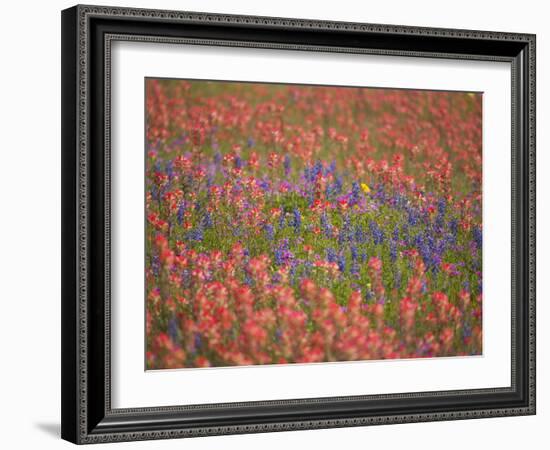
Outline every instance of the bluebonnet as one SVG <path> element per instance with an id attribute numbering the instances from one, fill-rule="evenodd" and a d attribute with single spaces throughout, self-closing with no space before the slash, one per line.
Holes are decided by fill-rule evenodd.
<path id="1" fill-rule="evenodd" d="M 420 233 L 415 236 L 414 241 L 414 245 L 418 250 L 427 268 L 431 269 L 432 265 L 432 254 L 430 246 L 422 233 Z"/>
<path id="2" fill-rule="evenodd" d="M 270 241 L 274 239 L 274 229 L 272 225 L 268 223 L 264 227 L 264 229 L 267 235 L 268 240 L 270 240 Z"/>
<path id="3" fill-rule="evenodd" d="M 275 332 L 275 336 L 276 340 L 280 340 L 282 336 L 283 333 L 282 332 L 280 328 L 277 328 Z"/>
<path id="4" fill-rule="evenodd" d="M 441 232 L 444 226 L 444 218 L 446 211 L 446 203 L 445 199 L 440 199 L 439 198 L 437 207 L 438 213 L 437 213 L 435 225 L 438 232 Z"/>
<path id="5" fill-rule="evenodd" d="M 294 230 L 296 234 L 299 234 L 302 221 L 301 216 L 299 209 L 295 208 L 294 207 L 293 214 L 293 224 Z"/>
<path id="6" fill-rule="evenodd" d="M 377 199 L 380 204 L 382 204 L 386 203 L 387 199 L 386 192 L 385 192 L 383 184 L 379 184 L 375 187 L 375 191 L 374 194 L 370 194 L 376 199 Z"/>
<path id="7" fill-rule="evenodd" d="M 202 217 L 201 225 L 205 228 L 212 228 L 213 224 L 212 218 L 210 213 L 206 211 Z"/>
<path id="8" fill-rule="evenodd" d="M 336 177 L 333 187 L 333 193 L 336 195 L 340 194 L 342 190 L 343 184 L 343 179 L 341 175 L 340 175 Z"/>
<path id="9" fill-rule="evenodd" d="M 172 180 L 174 176 L 173 163 L 172 159 L 171 161 L 170 159 L 166 164 L 166 173 L 168 176 L 170 181 L 171 180 Z"/>
<path id="10" fill-rule="evenodd" d="M 448 225 L 451 237 L 451 241 L 454 245 L 455 244 L 457 240 L 458 228 L 458 223 L 457 219 L 453 219 L 449 221 Z"/>
<path id="11" fill-rule="evenodd" d="M 312 274 L 311 273 L 313 266 L 312 262 L 308 260 L 307 260 L 303 263 L 304 271 L 304 276 L 308 277 Z"/>
<path id="12" fill-rule="evenodd" d="M 357 261 L 358 257 L 358 250 L 356 245 L 352 245 L 350 248 L 351 255 L 352 261 Z"/>
<path id="13" fill-rule="evenodd" d="M 332 235 L 332 225 L 331 225 L 328 217 L 326 211 L 323 211 L 323 212 L 320 219 L 321 228 L 323 232 L 326 237 L 331 237 Z"/>
<path id="14" fill-rule="evenodd" d="M 403 195 L 399 193 L 397 193 L 393 198 L 393 203 L 397 208 L 402 209 L 406 209 L 407 204 L 408 202 L 407 198 Z"/>
<path id="15" fill-rule="evenodd" d="M 478 249 L 481 249 L 482 247 L 482 232 L 480 227 L 476 226 L 472 228 L 472 233 L 474 241 Z"/>
<path id="16" fill-rule="evenodd" d="M 350 269 L 350 273 L 355 276 L 359 275 L 358 255 L 358 251 L 357 246 L 353 245 L 350 247 L 352 263 Z"/>
<path id="17" fill-rule="evenodd" d="M 285 214 L 283 213 L 281 213 L 279 217 L 279 221 L 278 226 L 279 224 L 279 229 L 283 229 L 285 226 Z"/>
<path id="18" fill-rule="evenodd" d="M 185 205 L 183 201 L 181 202 L 180 202 L 177 213 L 177 220 L 179 225 L 181 225 L 183 221 L 185 209 Z"/>
<path id="19" fill-rule="evenodd" d="M 307 193 L 308 205 L 309 206 L 311 207 L 313 204 L 315 200 L 315 192 L 313 189 L 309 189 Z"/>
<path id="20" fill-rule="evenodd" d="M 439 214 L 443 216 L 445 215 L 447 207 L 447 203 L 445 199 L 444 198 L 440 198 L 438 201 L 437 205 L 438 213 Z"/>
<path id="21" fill-rule="evenodd" d="M 241 157 L 237 155 L 234 160 L 234 167 L 237 169 L 241 169 L 243 166 L 243 161 Z"/>
<path id="22" fill-rule="evenodd" d="M 154 170 L 157 172 L 162 172 L 162 167 L 161 160 L 159 159 L 157 159 L 156 163 L 155 161 Z"/>
<path id="23" fill-rule="evenodd" d="M 471 337 L 472 333 L 472 328 L 469 322 L 467 321 L 465 321 L 463 325 L 463 342 L 466 343 L 466 340 Z"/>
<path id="24" fill-rule="evenodd" d="M 303 170 L 303 178 L 308 182 L 310 181 L 311 175 L 311 171 L 310 167 L 306 165 Z"/>
<path id="25" fill-rule="evenodd" d="M 255 144 L 255 140 L 251 137 L 250 136 L 247 140 L 247 146 L 250 148 L 254 147 Z"/>
<path id="26" fill-rule="evenodd" d="M 260 180 L 258 180 L 256 181 L 259 187 L 265 191 L 268 191 L 270 187 L 269 182 L 264 179 Z"/>
<path id="27" fill-rule="evenodd" d="M 392 262 L 396 263 L 395 262 L 397 257 L 397 246 L 395 241 L 393 239 L 390 243 L 390 255 Z"/>
<path id="28" fill-rule="evenodd" d="M 336 251 L 332 248 L 327 248 L 326 253 L 327 257 L 327 261 L 330 263 L 333 263 L 337 261 L 337 255 Z"/>
<path id="29" fill-rule="evenodd" d="M 187 233 L 187 238 L 191 241 L 202 241 L 204 238 L 203 230 L 199 227 L 192 230 Z"/>
<path id="30" fill-rule="evenodd" d="M 240 183 L 235 183 L 232 188 L 231 191 L 233 195 L 237 195 L 241 193 L 243 190 L 243 189 Z"/>
<path id="31" fill-rule="evenodd" d="M 395 225 L 393 232 L 392 237 L 394 241 L 398 241 L 399 239 L 399 229 L 398 225 Z"/>
<path id="32" fill-rule="evenodd" d="M 354 238 L 357 243 L 362 243 L 366 242 L 366 237 L 365 233 L 361 224 L 357 224 L 355 227 Z"/>
<path id="33" fill-rule="evenodd" d="M 340 272 L 344 273 L 346 269 L 346 260 L 345 255 L 341 254 L 340 254 L 337 259 L 337 262 L 338 268 L 340 271 Z"/>
<path id="34" fill-rule="evenodd" d="M 296 271 L 297 265 L 296 261 L 291 261 L 289 273 L 289 275 L 293 283 L 295 282 L 296 275 Z"/>
<path id="35" fill-rule="evenodd" d="M 282 265 L 284 264 L 283 251 L 281 248 L 275 248 L 274 253 L 275 264 L 278 266 Z"/>
<path id="36" fill-rule="evenodd" d="M 154 184 L 151 188 L 151 195 L 154 201 L 159 201 L 160 198 L 159 193 L 158 187 L 155 185 Z"/>
<path id="37" fill-rule="evenodd" d="M 339 245 L 342 245 L 347 241 L 351 240 L 352 236 L 351 229 L 351 220 L 348 214 L 344 217 L 344 222 L 338 236 L 338 241 Z"/>
<path id="38" fill-rule="evenodd" d="M 342 176 L 340 175 L 336 176 L 334 173 L 335 181 L 332 183 L 327 185 L 326 192 L 327 198 L 331 198 L 338 195 L 342 192 L 343 182 Z"/>
<path id="39" fill-rule="evenodd" d="M 178 343 L 178 329 L 177 322 L 174 316 L 169 320 L 168 325 L 168 334 L 171 340 L 176 344 Z"/>
<path id="40" fill-rule="evenodd" d="M 151 265 L 152 270 L 155 277 L 158 277 L 160 272 L 160 262 L 159 257 L 158 255 L 154 255 L 152 258 Z"/>
<path id="41" fill-rule="evenodd" d="M 371 220 L 370 222 L 369 220 L 369 228 L 373 238 L 373 240 L 376 246 L 377 245 L 382 244 L 385 239 L 385 237 L 384 233 L 380 228 L 377 223 Z"/>
<path id="42" fill-rule="evenodd" d="M 181 274 L 181 278 L 180 276 L 182 286 L 185 288 L 189 288 L 191 285 L 191 275 L 189 270 L 188 269 L 184 269 Z"/>
<path id="43" fill-rule="evenodd" d="M 202 337 L 201 333 L 195 331 L 194 336 L 193 344 L 194 348 L 194 352 L 199 352 L 202 347 Z"/>
<path id="44" fill-rule="evenodd" d="M 357 205 L 360 199 L 360 192 L 361 190 L 358 182 L 354 181 L 352 184 L 352 189 L 350 199 L 350 205 Z"/>
<path id="45" fill-rule="evenodd" d="M 291 169 L 291 160 L 289 154 L 285 155 L 283 164 L 284 168 L 285 176 L 288 177 L 290 173 Z"/>
<path id="46" fill-rule="evenodd" d="M 281 265 L 289 261 L 293 261 L 293 255 L 289 249 L 289 242 L 287 238 L 280 240 L 279 245 L 275 248 L 274 253 L 275 261 L 276 265 Z"/>
<path id="47" fill-rule="evenodd" d="M 317 177 L 322 174 L 323 166 L 321 162 L 322 161 L 317 161 L 314 166 L 311 175 L 311 180 L 309 180 L 313 182 L 316 181 Z"/>
<path id="48" fill-rule="evenodd" d="M 163 185 L 160 190 L 158 194 L 160 199 L 161 198 L 168 192 L 168 191 L 170 187 L 171 186 L 167 183 L 168 184 Z"/>

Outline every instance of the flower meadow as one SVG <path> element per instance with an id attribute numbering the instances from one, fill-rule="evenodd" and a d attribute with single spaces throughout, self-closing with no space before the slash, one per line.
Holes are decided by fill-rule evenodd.
<path id="1" fill-rule="evenodd" d="M 476 93 L 156 79 L 146 78 L 146 244 L 145 263 L 146 291 L 146 368 L 153 369 L 481 355 L 482 343 L 482 96 Z"/>

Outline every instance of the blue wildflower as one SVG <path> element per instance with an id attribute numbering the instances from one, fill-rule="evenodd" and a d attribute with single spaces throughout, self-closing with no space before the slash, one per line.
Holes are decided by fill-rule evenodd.
<path id="1" fill-rule="evenodd" d="M 268 240 L 272 241 L 274 238 L 274 229 L 272 225 L 268 223 L 264 227 L 264 231 L 266 232 Z"/>
<path id="2" fill-rule="evenodd" d="M 344 273 L 346 269 L 346 259 L 344 255 L 342 254 L 338 256 L 337 261 L 338 268 L 340 271 L 340 272 Z"/>
<path id="3" fill-rule="evenodd" d="M 352 245 L 350 248 L 351 255 L 352 261 L 357 261 L 358 257 L 358 250 L 356 245 Z"/>
<path id="4" fill-rule="evenodd" d="M 234 160 L 234 167 L 237 169 L 241 169 L 243 166 L 243 161 L 241 157 L 237 155 Z"/>
<path id="5" fill-rule="evenodd" d="M 187 288 L 189 288 L 191 285 L 191 275 L 189 270 L 188 269 L 184 269 L 182 272 L 180 277 L 181 281 L 182 287 Z"/>
<path id="6" fill-rule="evenodd" d="M 359 183 L 355 180 L 352 184 L 352 189 L 350 199 L 350 205 L 357 205 L 360 199 L 360 195 L 361 189 Z"/>
<path id="7" fill-rule="evenodd" d="M 168 334 L 171 340 L 176 344 L 178 343 L 178 329 L 177 322 L 174 316 L 169 320 L 168 325 Z"/>
<path id="8" fill-rule="evenodd" d="M 385 239 L 385 235 L 383 231 L 378 225 L 375 221 L 370 221 L 369 224 L 369 228 L 373 238 L 374 244 L 377 245 L 382 244 Z"/>
<path id="9" fill-rule="evenodd" d="M 274 257 L 275 263 L 278 267 L 279 266 L 284 264 L 283 254 L 283 250 L 279 248 L 276 248 L 274 251 Z"/>
<path id="10" fill-rule="evenodd" d="M 400 289 L 402 280 L 402 276 L 401 271 L 397 269 L 395 272 L 394 277 L 394 286 L 396 289 Z"/>
<path id="11" fill-rule="evenodd" d="M 202 215 L 201 225 L 205 228 L 211 228 L 213 227 L 213 223 L 211 215 L 209 212 L 205 212 L 203 216 Z"/>
<path id="12" fill-rule="evenodd" d="M 158 255 L 154 255 L 152 258 L 151 265 L 152 270 L 155 277 L 158 277 L 160 273 L 160 260 Z"/>
<path id="13" fill-rule="evenodd" d="M 192 230 L 187 233 L 187 238 L 191 241 L 203 241 L 204 237 L 203 231 L 200 227 Z"/>
<path id="14" fill-rule="evenodd" d="M 327 257 L 327 261 L 330 263 L 333 263 L 337 261 L 337 255 L 336 251 L 332 248 L 327 248 L 326 253 Z"/>
<path id="15" fill-rule="evenodd" d="M 477 248 L 480 249 L 482 249 L 482 231 L 480 227 L 476 226 L 474 226 L 472 232 L 473 238 Z"/>
<path id="16" fill-rule="evenodd" d="M 397 246 L 395 241 L 393 239 L 390 243 L 390 256 L 393 263 L 395 263 L 397 256 Z"/>
<path id="17" fill-rule="evenodd" d="M 287 177 L 289 176 L 291 169 L 291 160 L 289 154 L 285 155 L 283 163 L 285 175 Z"/>
<path id="18" fill-rule="evenodd" d="M 194 352 L 199 352 L 202 347 L 202 338 L 201 333 L 197 332 L 195 332 L 194 335 L 194 339 L 193 344 L 194 348 Z"/>
<path id="19" fill-rule="evenodd" d="M 173 163 L 172 159 L 171 161 L 170 159 L 166 164 L 166 173 L 168 176 L 169 180 L 172 180 L 174 176 Z"/>
<path id="20" fill-rule="evenodd" d="M 179 225 L 181 225 L 183 221 L 185 209 L 185 205 L 183 201 L 181 201 L 179 207 L 178 206 L 177 217 L 177 221 Z"/>
<path id="21" fill-rule="evenodd" d="M 300 211 L 296 208 L 294 208 L 293 213 L 293 225 L 295 233 L 298 234 L 300 233 L 300 229 L 302 221 Z"/>
<path id="22" fill-rule="evenodd" d="M 157 160 L 155 163 L 154 168 L 155 172 L 162 172 L 162 168 L 161 161 L 162 160 L 158 159 Z"/>

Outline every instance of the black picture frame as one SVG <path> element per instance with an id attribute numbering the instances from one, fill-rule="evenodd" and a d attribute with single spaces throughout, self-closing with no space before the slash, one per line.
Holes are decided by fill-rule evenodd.
<path id="1" fill-rule="evenodd" d="M 535 414 L 535 35 L 524 34 L 228 15 L 79 5 L 62 11 L 62 438 L 78 444 L 106 442 L 383 424 Z M 461 59 L 508 61 L 512 67 L 512 211 L 512 382 L 510 387 L 466 390 L 253 402 L 247 403 L 120 409 L 112 409 L 110 397 L 110 192 L 109 102 L 110 96 L 110 43 L 114 40 L 141 40 L 151 42 L 193 42 L 198 44 L 359 53 Z"/>

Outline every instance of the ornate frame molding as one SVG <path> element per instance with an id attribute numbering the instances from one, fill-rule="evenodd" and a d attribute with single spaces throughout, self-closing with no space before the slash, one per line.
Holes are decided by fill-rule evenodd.
<path id="1" fill-rule="evenodd" d="M 63 390 L 63 437 L 76 443 L 90 443 L 322 428 L 535 414 L 535 94 L 535 35 L 523 34 L 294 19 L 90 6 L 77 6 L 64 12 L 64 91 L 64 127 L 63 134 L 64 182 L 64 207 L 63 220 L 69 232 L 64 235 L 63 266 L 63 377 L 72 381 Z M 513 239 L 520 235 L 519 243 L 513 240 L 526 255 L 524 284 L 528 295 L 523 299 L 525 311 L 522 324 L 527 351 L 520 362 L 526 377 L 527 398 L 513 406 L 464 409 L 400 414 L 376 414 L 324 419 L 288 420 L 259 423 L 210 426 L 168 426 L 152 429 L 140 425 L 139 416 L 146 414 L 164 415 L 198 409 L 251 406 L 285 406 L 347 401 L 349 397 L 210 405 L 112 410 L 110 400 L 110 168 L 110 48 L 113 40 L 251 47 L 462 59 L 478 59 L 510 62 L 513 66 L 513 129 L 513 171 L 518 171 L 518 177 L 513 177 L 512 190 L 518 201 L 513 223 Z M 436 50 L 411 50 L 254 41 L 160 36 L 108 32 L 100 38 L 104 46 L 103 65 L 105 72 L 103 105 L 105 122 L 103 132 L 104 159 L 104 241 L 104 372 L 105 377 L 103 414 L 90 404 L 90 369 L 91 328 L 97 325 L 91 320 L 90 269 L 92 263 L 90 233 L 93 222 L 90 193 L 92 180 L 90 163 L 91 117 L 90 113 L 92 96 L 97 96 L 90 82 L 94 69 L 93 62 L 91 21 L 97 19 L 149 22 L 177 25 L 239 26 L 253 34 L 257 30 L 267 29 L 273 32 L 311 30 L 334 32 L 343 36 L 349 33 L 376 34 L 382 41 L 385 35 L 405 39 L 417 37 L 471 40 L 474 51 L 478 42 L 491 41 L 502 43 L 504 48 L 514 44 L 521 50 L 517 55 L 445 52 Z M 414 400 L 429 396 L 474 396 L 514 392 L 516 388 L 516 370 L 516 347 L 514 343 L 512 383 L 511 388 L 353 397 L 364 401 L 390 399 Z M 136 416 L 135 427 L 117 427 L 117 419 Z M 526 178 L 527 191 L 517 191 L 518 181 L 522 176 Z M 520 318 L 513 307 L 513 327 Z M 512 271 L 516 270 L 516 259 L 513 254 Z M 98 414 L 105 419 L 97 423 Z M 512 289 L 514 299 L 516 288 L 514 283 Z M 65 344 L 65 340 L 74 340 L 71 344 Z"/>

